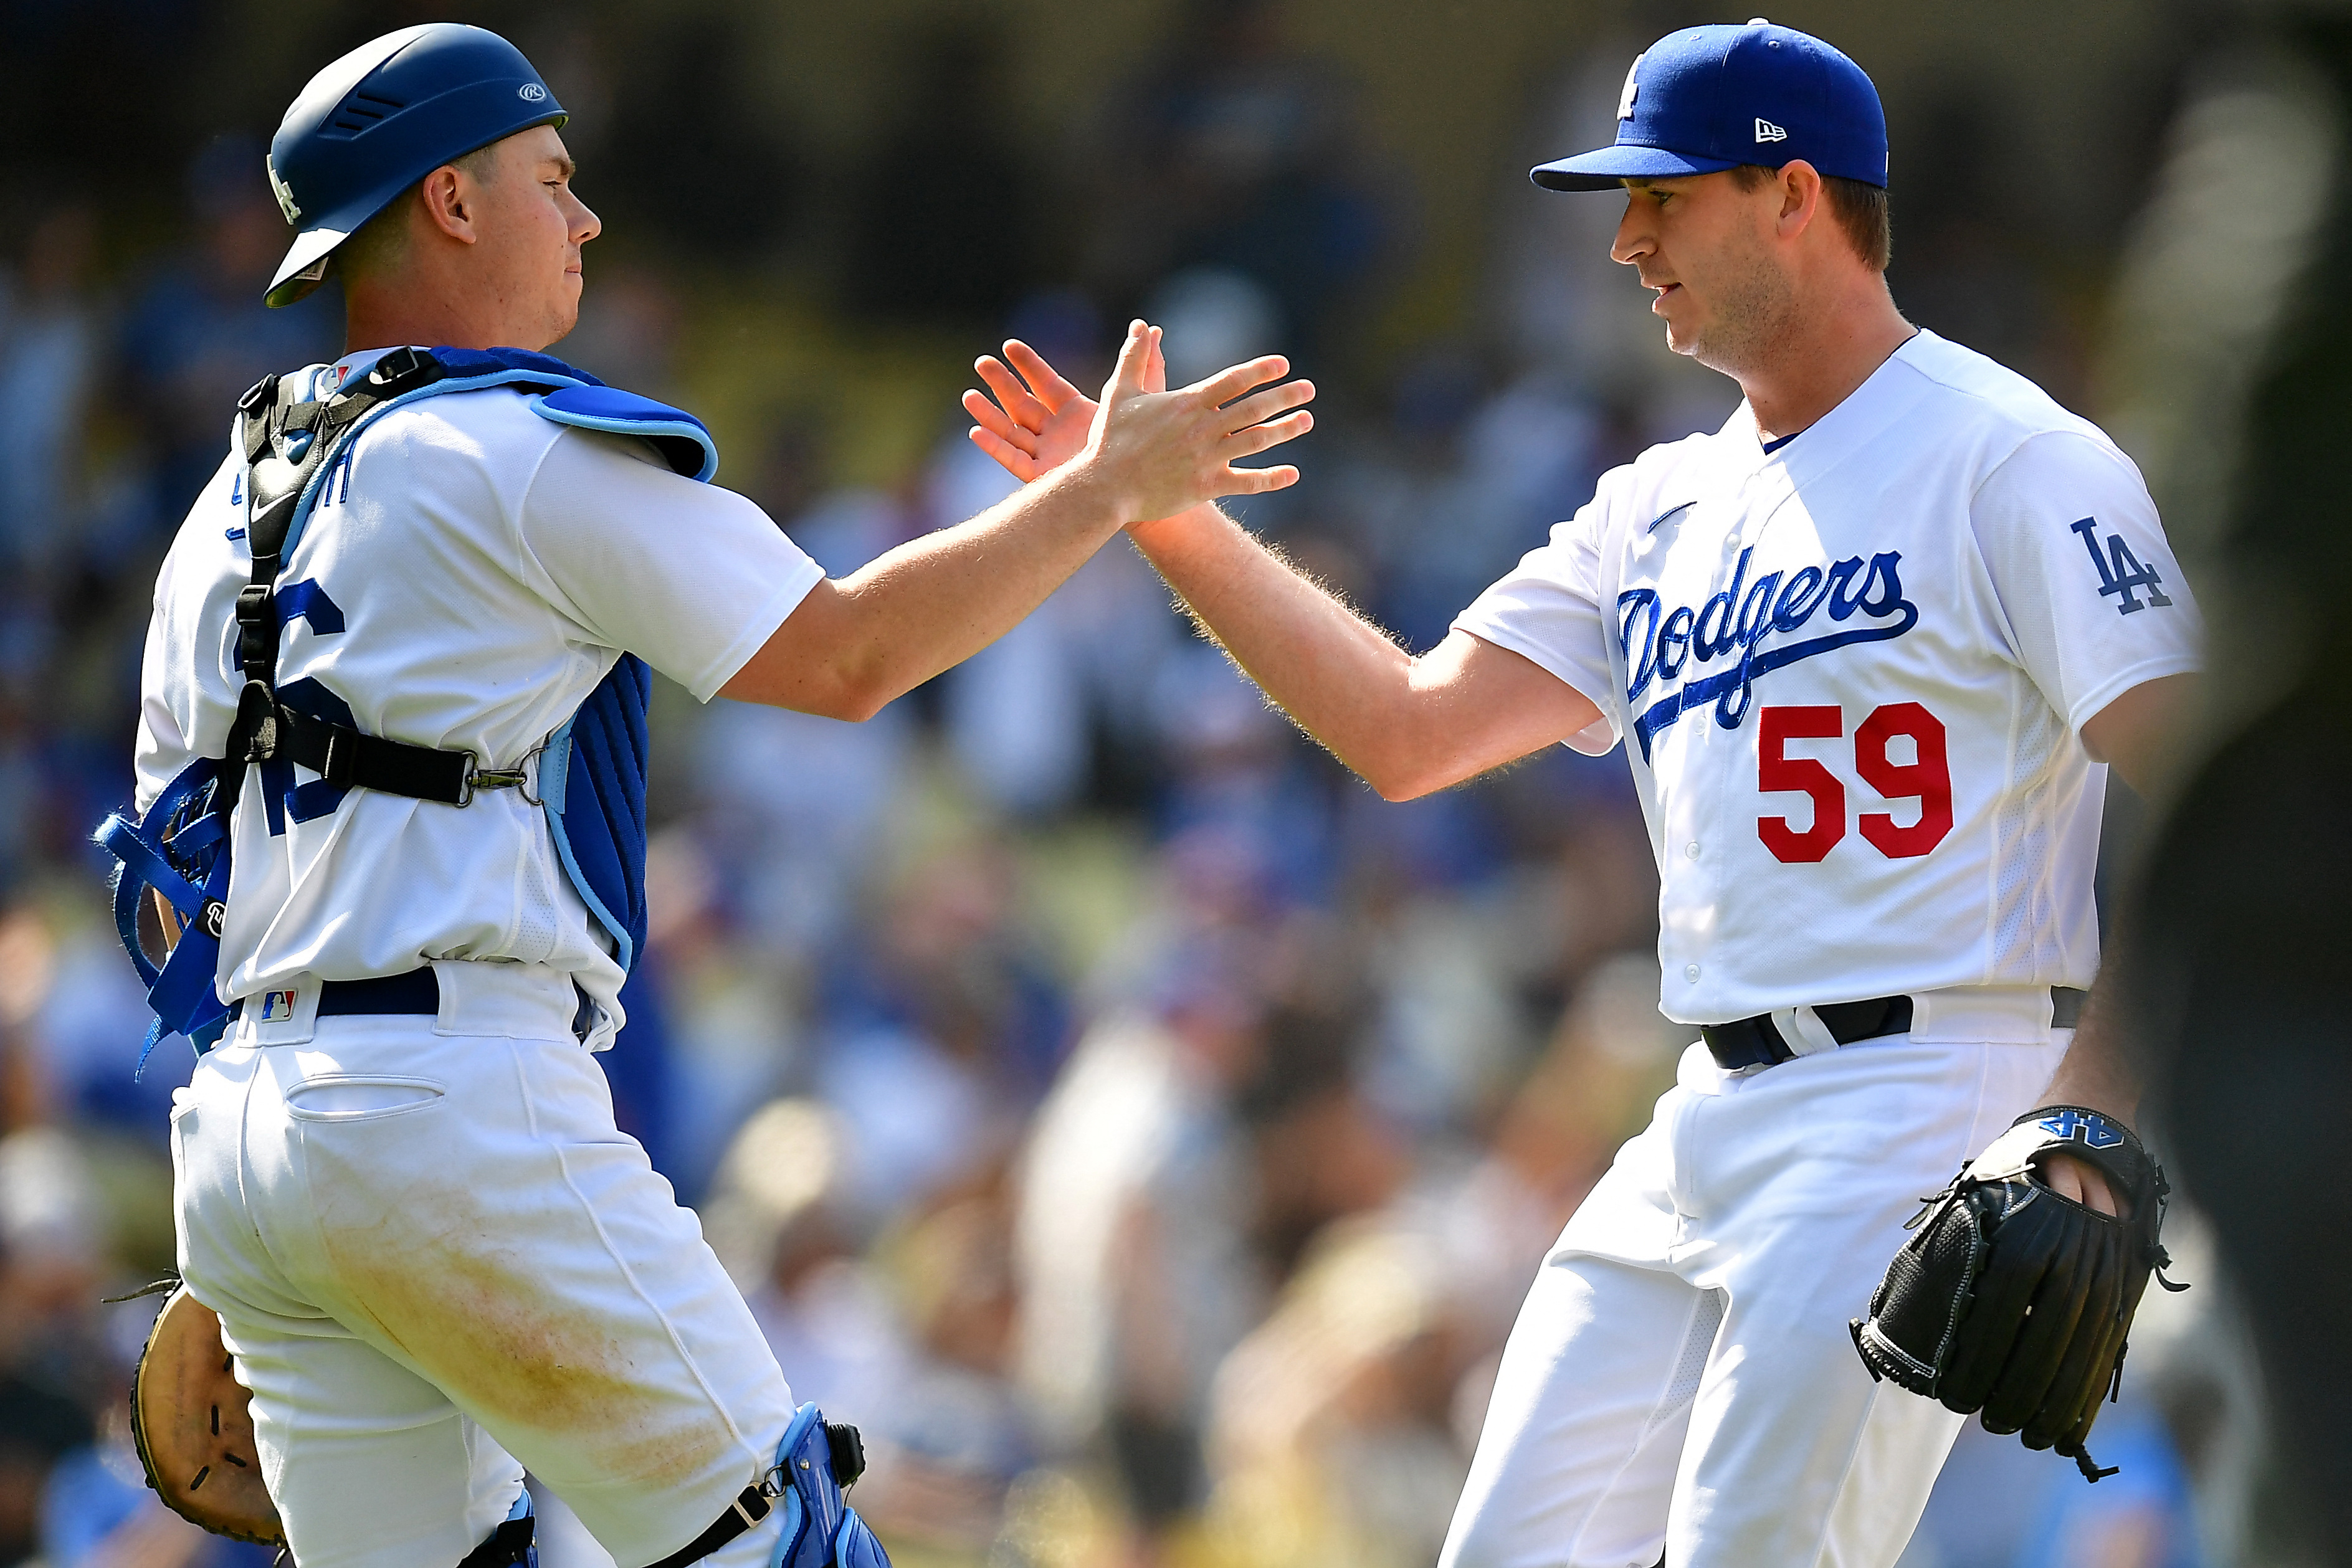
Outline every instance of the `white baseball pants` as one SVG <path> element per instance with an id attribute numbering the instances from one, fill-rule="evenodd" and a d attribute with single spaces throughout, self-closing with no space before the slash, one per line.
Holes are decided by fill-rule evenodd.
<path id="1" fill-rule="evenodd" d="M 739 1293 L 638 1144 L 617 1131 L 603 1072 L 572 1036 L 570 980 L 524 966 L 440 963 L 441 1016 L 317 1018 L 315 987 L 300 988 L 292 1019 L 238 1022 L 176 1097 L 173 1128 L 181 1268 L 194 1294 L 216 1312 L 251 1401 L 264 1474 L 301 1568 L 452 1568 L 509 1515 L 528 1467 L 625 1566 L 654 1563 L 699 1535 L 769 1464 L 793 1408 L 786 1383 Z M 703 1562 L 716 1568 L 765 1564 L 780 1524 L 776 1516 Z"/>
<path id="2" fill-rule="evenodd" d="M 2021 1113 L 2033 1107 L 2073 1033 L 2049 1029 L 2049 992 L 2004 988 L 1930 993 L 1916 999 L 1914 1030 L 1732 1075 L 1693 1044 L 1648 1128 L 1624 1146 L 1547 1258 L 1508 1340 L 1478 1448 L 1441 1559 L 1441 1568 L 1652 1568 L 1663 1559 L 1672 1568 L 1890 1568 L 1907 1542 L 1963 1417 L 1868 1376 L 1848 1336 L 1919 1204 Z"/>

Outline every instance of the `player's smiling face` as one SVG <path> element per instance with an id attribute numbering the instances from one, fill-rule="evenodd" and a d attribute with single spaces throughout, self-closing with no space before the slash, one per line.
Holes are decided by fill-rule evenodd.
<path id="1" fill-rule="evenodd" d="M 513 334 L 502 340 L 513 346 L 541 350 L 567 335 L 576 321 L 583 283 L 582 247 L 602 230 L 599 220 L 570 189 L 574 165 L 555 129 L 545 125 L 527 129 L 498 143 L 491 174 L 473 193 L 480 204 L 480 252 L 476 258 L 479 287 L 495 298 Z"/>
<path id="2" fill-rule="evenodd" d="M 1732 376 L 1749 369 L 1781 334 L 1792 307 L 1792 288 L 1772 245 L 1781 198 L 1778 183 L 1765 180 L 1746 190 L 1730 172 L 1675 179 L 1627 181 L 1627 206 L 1612 247 L 1612 259 L 1634 267 L 1643 286 L 1654 291 L 1653 312 L 1665 320 L 1668 347 Z"/>

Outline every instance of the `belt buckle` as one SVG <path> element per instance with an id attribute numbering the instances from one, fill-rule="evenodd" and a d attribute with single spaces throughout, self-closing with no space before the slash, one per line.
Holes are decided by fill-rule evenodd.
<path id="1" fill-rule="evenodd" d="M 358 735 L 339 726 L 330 725 L 327 728 L 326 750 L 320 769 L 321 778 L 328 783 L 339 786 L 348 786 L 355 770 Z"/>

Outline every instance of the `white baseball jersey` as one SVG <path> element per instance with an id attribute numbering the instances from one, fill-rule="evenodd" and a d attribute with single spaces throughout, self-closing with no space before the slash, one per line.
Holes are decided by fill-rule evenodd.
<path id="1" fill-rule="evenodd" d="M 278 688 L 313 680 L 349 706 L 360 731 L 425 747 L 474 751 L 485 768 L 522 765 L 628 651 L 707 701 L 764 643 L 824 573 L 758 507 L 738 495 L 677 476 L 640 441 L 551 423 L 512 390 L 494 389 L 426 398 L 371 421 L 321 484 L 321 498 L 280 577 L 280 602 L 301 607 L 284 630 Z M 247 769 L 235 822 L 233 871 L 216 984 L 228 999 L 309 981 L 398 975 L 435 959 L 510 960 L 566 969 L 608 1016 L 591 1043 L 609 1043 L 622 972 L 560 863 L 542 812 L 514 789 L 482 792 L 463 808 L 358 789 L 311 819 L 263 798 L 258 769 Z M 159 575 L 145 657 L 137 774 L 142 811 L 193 758 L 223 753 L 241 685 L 233 602 L 249 579 L 242 463 L 234 453 L 196 501 Z M 311 369 L 317 395 L 377 354 Z"/>
<path id="2" fill-rule="evenodd" d="M 1664 1011 L 1680 1022 L 1718 1022 L 1779 1009 L 1975 984 L 2089 985 L 2099 962 L 2093 883 L 2105 773 L 2081 747 L 2080 727 L 2126 689 L 2198 665 L 2199 618 L 2137 468 L 2098 429 L 1987 358 L 1921 331 L 1830 413 L 1769 454 L 1744 403 L 1719 431 L 1654 448 L 1601 479 L 1595 499 L 1457 618 L 1455 627 L 1531 659 L 1595 702 L 1604 719 L 1570 743 L 1591 753 L 1626 743 L 1660 871 Z"/>

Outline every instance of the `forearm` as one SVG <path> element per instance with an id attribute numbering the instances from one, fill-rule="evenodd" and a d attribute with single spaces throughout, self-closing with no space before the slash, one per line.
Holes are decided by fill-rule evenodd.
<path id="1" fill-rule="evenodd" d="M 723 695 L 853 720 L 866 718 L 888 702 L 989 645 L 1032 612 L 1119 528 L 1120 502 L 1087 465 L 1071 465 L 971 519 L 900 545 L 841 580 L 821 583 L 744 668 L 720 689 Z"/>
<path id="2" fill-rule="evenodd" d="M 2141 1088 L 2124 1054 L 2121 1035 L 2129 1013 L 2116 999 L 2122 966 L 2116 946 L 2111 945 L 2074 1031 L 2074 1038 L 2042 1098 L 2042 1103 L 2080 1105 L 2105 1113 L 2129 1125 L 2135 1123 Z"/>
<path id="3" fill-rule="evenodd" d="M 1324 588 L 1307 578 L 1216 509 L 1204 507 L 1178 517 L 1134 525 L 1129 529 L 1137 545 L 1240 666 L 1292 717 L 1384 797 L 1402 800 L 1450 786 L 1561 737 L 1540 701 L 1498 715 L 1491 694 L 1475 692 L 1448 656 L 1413 657 Z"/>
<path id="4" fill-rule="evenodd" d="M 1118 531 L 1122 522 L 1115 498 L 1087 472 L 1073 469 L 1047 477 L 966 522 L 900 545 L 842 580 L 842 593 L 858 613 L 851 643 L 843 654 L 882 705 L 992 644 L 1026 617 Z"/>

